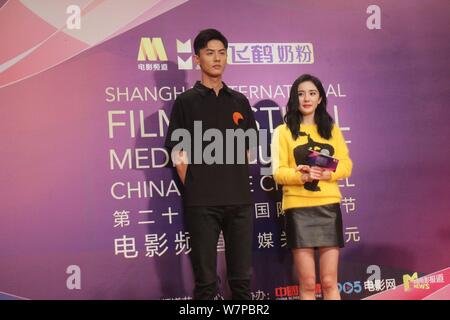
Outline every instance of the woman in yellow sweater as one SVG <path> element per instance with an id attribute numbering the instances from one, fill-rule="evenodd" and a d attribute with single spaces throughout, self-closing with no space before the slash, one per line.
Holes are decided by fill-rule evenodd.
<path id="1" fill-rule="evenodd" d="M 337 284 L 339 249 L 344 247 L 342 217 L 340 207 L 341 195 L 337 180 L 351 176 L 352 164 L 342 133 L 326 110 L 327 100 L 321 80 L 305 73 L 294 81 L 291 89 L 283 124 L 277 127 L 272 138 L 272 159 L 273 175 L 276 182 L 283 186 L 283 210 L 285 214 L 287 243 L 293 254 L 294 266 L 300 282 L 300 299 L 315 299 L 315 287 L 316 283 L 314 251 L 317 247 L 319 251 L 320 280 L 324 299 L 341 299 Z M 335 172 L 314 166 L 310 167 L 307 160 L 310 148 L 338 159 L 338 165 Z"/>

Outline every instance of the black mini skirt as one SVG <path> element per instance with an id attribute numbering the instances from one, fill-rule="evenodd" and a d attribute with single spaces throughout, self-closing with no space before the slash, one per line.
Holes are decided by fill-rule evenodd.
<path id="1" fill-rule="evenodd" d="M 287 241 L 287 246 L 292 249 L 297 248 L 306 248 L 310 247 L 314 248 L 323 247 L 344 247 L 343 229 L 342 216 L 339 203 L 334 204 L 310 207 L 294 208 L 285 210 L 285 226 Z"/>

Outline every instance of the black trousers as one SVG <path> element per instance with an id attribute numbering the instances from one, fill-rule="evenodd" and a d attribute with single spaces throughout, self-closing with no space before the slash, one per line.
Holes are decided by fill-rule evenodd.
<path id="1" fill-rule="evenodd" d="M 222 229 L 225 243 L 225 252 L 228 283 L 232 293 L 232 300 L 251 300 L 250 287 L 252 260 L 253 214 L 250 205 L 240 205 L 238 206 L 187 207 L 185 209 L 186 226 L 190 236 L 191 258 L 195 280 L 194 299 L 202 300 L 213 299 L 217 294 L 217 247 L 219 235 Z"/>

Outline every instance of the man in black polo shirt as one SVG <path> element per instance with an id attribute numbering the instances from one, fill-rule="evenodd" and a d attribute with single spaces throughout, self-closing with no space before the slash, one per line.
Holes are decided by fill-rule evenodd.
<path id="1" fill-rule="evenodd" d="M 208 29 L 200 32 L 194 40 L 195 61 L 201 68 L 201 81 L 197 81 L 194 87 L 178 96 L 173 106 L 165 145 L 171 152 L 179 176 L 184 185 L 183 201 L 186 226 L 190 236 L 191 258 L 195 280 L 194 299 L 213 299 L 217 294 L 217 245 L 220 232 L 223 231 L 227 268 L 227 276 L 233 299 L 250 299 L 251 261 L 253 230 L 252 200 L 249 183 L 248 152 L 250 138 L 245 141 L 244 148 L 238 148 L 242 140 L 242 135 L 237 135 L 231 140 L 226 138 L 230 132 L 256 133 L 256 125 L 250 105 L 245 96 L 227 87 L 221 79 L 226 65 L 228 41 L 218 30 Z M 180 137 L 177 133 L 190 133 L 190 144 L 184 148 L 179 148 Z M 220 146 L 211 152 L 211 145 Z M 206 134 L 200 141 L 199 134 Z M 205 158 L 205 154 L 209 154 L 210 158 Z M 222 138 L 216 137 L 220 133 Z"/>

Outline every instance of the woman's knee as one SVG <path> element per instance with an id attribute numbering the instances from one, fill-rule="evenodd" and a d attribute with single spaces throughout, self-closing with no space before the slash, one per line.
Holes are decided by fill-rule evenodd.
<path id="1" fill-rule="evenodd" d="M 332 290 L 336 288 L 337 286 L 337 280 L 335 276 L 333 275 L 325 275 L 321 276 L 321 286 L 323 290 Z"/>
<path id="2" fill-rule="evenodd" d="M 300 285 L 301 289 L 308 291 L 314 291 L 316 286 L 316 280 L 315 276 L 302 276 L 304 277 L 300 277 Z"/>

